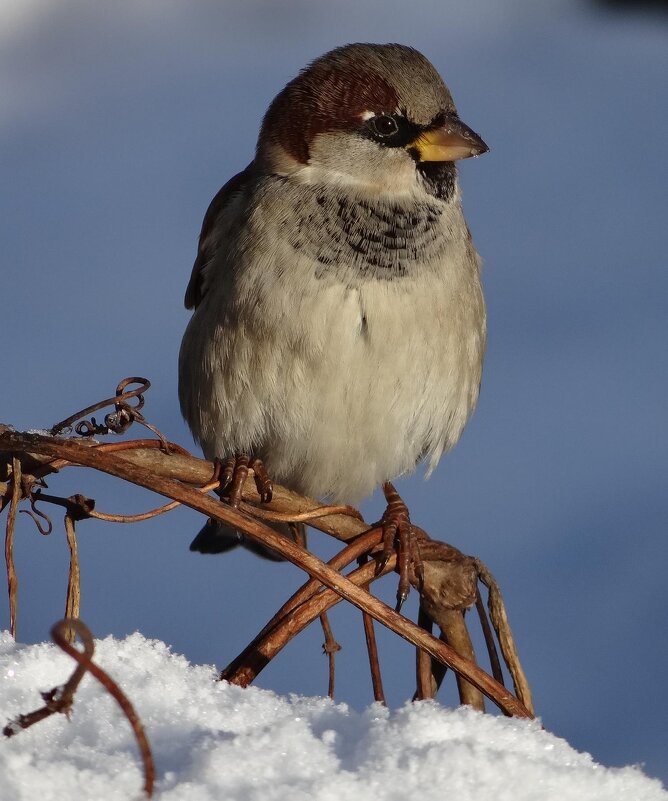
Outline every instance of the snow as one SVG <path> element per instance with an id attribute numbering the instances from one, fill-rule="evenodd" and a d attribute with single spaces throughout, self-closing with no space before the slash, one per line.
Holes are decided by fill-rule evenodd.
<path id="1" fill-rule="evenodd" d="M 120 377 L 140 374 L 153 381 L 144 412 L 169 438 L 197 452 L 178 410 L 175 359 L 188 316 L 181 304 L 206 206 L 220 186 L 250 160 L 262 115 L 276 92 L 311 59 L 346 41 L 396 41 L 415 46 L 433 61 L 451 88 L 463 118 L 484 136 L 492 153 L 460 166 L 466 215 L 483 260 L 490 335 L 481 400 L 461 442 L 425 484 L 420 473 L 397 482 L 416 522 L 431 534 L 483 559 L 500 582 L 523 663 L 545 725 L 606 766 L 639 762 L 668 785 L 668 694 L 662 692 L 668 660 L 668 594 L 666 368 L 666 189 L 668 128 L 666 14 L 626 10 L 595 0 L 418 0 L 409 4 L 376 0 L 192 2 L 188 0 L 4 0 L 0 4 L 2 289 L 4 330 L 0 419 L 22 429 L 49 426 L 85 405 L 111 395 Z M 165 641 L 194 662 L 227 664 L 305 578 L 292 565 L 272 565 L 238 552 L 215 559 L 188 553 L 188 545 L 204 520 L 192 511 L 180 510 L 134 527 L 88 521 L 78 526 L 84 618 L 97 634 L 123 637 L 136 629 Z M 43 538 L 26 515 L 20 514 L 14 553 L 20 584 L 18 633 L 23 642 L 40 642 L 62 609 L 69 557 L 60 525 Z M 279 692 L 321 693 L 326 687 L 320 635 L 307 630 L 259 677 L 262 685 Z M 341 644 L 336 694 L 360 711 L 371 699 L 359 615 L 342 607 L 331 620 Z M 89 495 L 104 512 L 140 512 L 161 501 L 107 478 L 69 469 L 49 481 L 51 493 Z M 414 655 L 402 641 L 379 630 L 384 687 L 392 709 L 408 698 Z M 379 494 L 362 509 L 369 521 L 383 513 Z M 313 533 L 315 552 L 329 559 L 334 547 Z M 396 585 L 389 578 L 377 590 L 392 603 Z M 0 629 L 9 625 L 7 600 L 0 604 Z M 414 592 L 405 613 L 418 613 Z"/>
<path id="2" fill-rule="evenodd" d="M 540 722 L 503 718 L 475 712 L 469 708 L 447 709 L 434 702 L 408 704 L 394 713 L 377 704 L 360 713 L 324 698 L 293 696 L 288 698 L 257 688 L 243 689 L 217 681 L 213 666 L 198 666 L 171 652 L 166 644 L 135 633 L 121 640 L 110 636 L 97 642 L 95 659 L 122 687 L 140 714 L 153 750 L 157 775 L 155 798 L 165 801 L 271 801 L 275 799 L 330 801 L 455 798 L 459 801 L 620 801 L 668 801 L 668 794 L 656 780 L 645 777 L 638 767 L 605 768 L 540 727 Z M 58 714 L 2 742 L 0 749 L 0 801 L 120 800 L 141 798 L 143 779 L 137 748 L 128 724 L 116 704 L 93 677 L 86 676 L 79 687 L 70 721 Z M 66 680 L 74 665 L 57 647 L 49 644 L 17 645 L 6 632 L 0 636 L 0 709 L 8 720 L 41 706 L 40 693 Z"/>

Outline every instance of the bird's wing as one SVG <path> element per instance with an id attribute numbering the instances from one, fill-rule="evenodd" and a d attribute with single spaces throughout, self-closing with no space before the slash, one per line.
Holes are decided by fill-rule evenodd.
<path id="1" fill-rule="evenodd" d="M 197 308 L 205 293 L 204 270 L 215 256 L 220 247 L 220 231 L 226 227 L 224 218 L 231 212 L 230 205 L 244 191 L 252 176 L 252 163 L 247 168 L 230 179 L 218 192 L 210 203 L 204 218 L 199 238 L 198 251 L 192 270 L 191 276 L 185 294 L 185 307 L 188 309 Z"/>

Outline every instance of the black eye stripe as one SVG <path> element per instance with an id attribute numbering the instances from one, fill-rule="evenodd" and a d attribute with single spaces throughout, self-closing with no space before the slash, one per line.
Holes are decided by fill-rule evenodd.
<path id="1" fill-rule="evenodd" d="M 378 113 L 368 119 L 364 124 L 361 133 L 384 147 L 404 147 L 416 139 L 421 131 L 421 127 L 411 122 L 404 116 L 398 113 L 392 114 Z"/>

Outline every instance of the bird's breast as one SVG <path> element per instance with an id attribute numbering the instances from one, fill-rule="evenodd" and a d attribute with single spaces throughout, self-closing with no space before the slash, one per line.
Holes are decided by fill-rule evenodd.
<path id="1" fill-rule="evenodd" d="M 339 280 L 351 282 L 361 279 L 393 280 L 407 275 L 424 265 L 438 259 L 444 245 L 442 237 L 442 218 L 446 205 L 429 198 L 413 199 L 402 204 L 386 200 L 375 200 L 341 192 L 327 191 L 326 187 L 306 186 L 294 195 L 293 208 L 294 222 L 283 231 L 287 241 L 295 252 L 312 260 L 316 266 L 315 278 L 326 279 L 334 276 Z"/>
<path id="2" fill-rule="evenodd" d="M 456 443 L 477 399 L 484 346 L 484 312 L 476 265 L 442 265 L 440 281 L 428 271 L 396 281 L 359 276 L 355 282 L 341 282 L 331 272 L 325 281 L 319 274 L 319 265 L 303 255 L 292 263 L 296 278 L 282 282 L 266 300 L 261 328 L 264 336 L 272 338 L 271 363 L 264 370 L 267 380 L 258 383 L 265 395 L 259 404 L 267 410 L 264 457 L 278 479 L 307 494 L 354 501 L 368 494 L 382 482 L 413 469 L 422 455 L 431 455 L 434 465 L 441 453 Z"/>
<path id="3" fill-rule="evenodd" d="M 485 317 L 476 255 L 470 243 L 460 209 L 424 208 L 403 208 L 319 198 L 318 191 L 258 207 L 250 213 L 239 240 L 212 275 L 210 292 L 192 318 L 181 351 L 181 408 L 208 457 L 250 451 L 262 457 L 275 480 L 307 494 L 355 502 L 383 482 L 413 469 L 421 456 L 429 456 L 433 465 L 458 439 L 478 396 L 485 337 Z"/>

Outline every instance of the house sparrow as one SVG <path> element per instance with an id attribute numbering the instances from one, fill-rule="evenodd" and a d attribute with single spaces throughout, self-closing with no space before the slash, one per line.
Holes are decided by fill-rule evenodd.
<path id="1" fill-rule="evenodd" d="M 254 467 L 265 499 L 271 495 L 268 476 L 300 493 L 352 504 L 382 485 L 389 504 L 384 520 L 387 552 L 395 535 L 410 532 L 409 513 L 389 483 L 427 457 L 431 473 L 443 453 L 456 444 L 478 398 L 486 336 L 485 309 L 479 274 L 480 262 L 463 215 L 455 161 L 488 151 L 483 140 L 459 119 L 450 93 L 431 63 L 415 49 L 395 44 L 352 44 L 335 49 L 314 61 L 277 95 L 264 117 L 253 162 L 220 190 L 206 212 L 184 304 L 195 309 L 183 338 L 179 360 L 179 393 L 182 412 L 206 458 L 224 463 L 225 490 L 235 504 L 249 466 Z M 239 543 L 270 556 L 262 546 L 211 520 L 190 547 L 204 553 L 221 552 Z"/>

